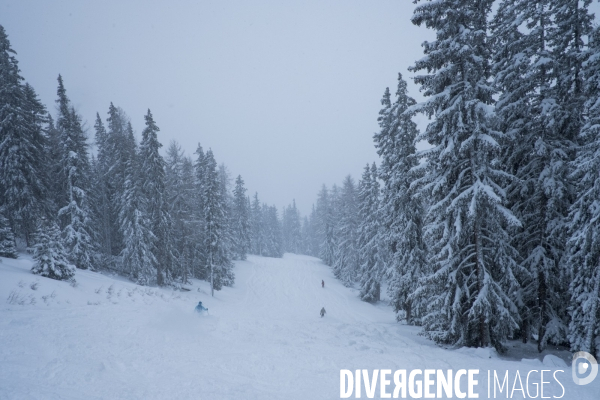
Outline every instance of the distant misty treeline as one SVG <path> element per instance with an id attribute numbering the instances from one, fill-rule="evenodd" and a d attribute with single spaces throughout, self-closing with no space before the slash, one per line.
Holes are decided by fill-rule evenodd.
<path id="1" fill-rule="evenodd" d="M 409 95 L 401 75 L 394 98 L 386 89 L 378 121 L 381 130 L 373 137 L 382 165 L 367 167 L 357 186 L 350 177 L 340 186 L 321 190 L 312 218 L 313 239 L 309 241 L 309 253 L 321 257 L 344 283 L 361 285 L 361 297 L 369 302 L 379 299 L 381 283 L 385 281 L 398 318 L 423 327 L 423 333 L 441 344 L 502 347 L 507 338 L 535 339 L 541 352 L 549 343 L 570 345 L 571 349 L 600 355 L 600 27 L 593 27 L 588 0 L 506 0 L 497 2 L 497 10 L 492 14 L 492 1 L 448 1 L 424 2 L 416 7 L 412 22 L 435 30 L 437 39 L 423 44 L 425 56 L 409 69 L 421 74 L 414 79 L 428 100 L 418 105 Z M 426 130 L 420 134 L 411 119 L 417 112 L 431 118 Z M 417 153 L 415 143 L 426 140 L 432 147 Z"/>
<path id="2" fill-rule="evenodd" d="M 93 127 L 96 151 L 92 154 L 80 116 L 70 103 L 62 77 L 58 77 L 56 117 L 52 117 L 29 84 L 23 82 L 15 56 L 4 29 L 0 25 L 0 256 L 17 258 L 16 243 L 20 238 L 34 253 L 34 272 L 56 279 L 71 279 L 76 269 L 109 270 L 122 274 L 143 285 L 184 285 L 190 277 L 211 280 L 211 269 L 214 290 L 234 283 L 233 260 L 244 259 L 249 252 L 281 258 L 283 251 L 282 223 L 276 209 L 260 202 L 257 194 L 250 200 L 240 175 L 232 183 L 226 167 L 217 163 L 211 149 L 206 151 L 199 145 L 193 155 L 185 155 L 177 143 L 171 142 L 164 159 L 160 154 L 159 129 L 149 109 L 146 115 L 141 142 L 137 144 L 130 119 L 123 110 L 111 103 L 104 119 L 98 113 Z"/>

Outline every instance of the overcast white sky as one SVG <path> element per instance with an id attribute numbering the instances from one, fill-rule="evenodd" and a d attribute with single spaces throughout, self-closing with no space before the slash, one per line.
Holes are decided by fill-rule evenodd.
<path id="1" fill-rule="evenodd" d="M 224 162 L 234 176 L 242 175 L 251 194 L 257 191 L 263 201 L 282 207 L 295 199 L 303 214 L 308 213 L 321 185 L 339 182 L 349 173 L 358 179 L 365 164 L 377 160 L 371 136 L 376 130 L 381 97 L 386 86 L 395 87 L 397 75 L 422 56 L 420 43 L 432 33 L 409 23 L 414 5 L 409 0 L 353 0 L 137 1 L 62 1 L 0 0 L 0 19 L 17 54 L 23 76 L 32 84 L 45 104 L 55 115 L 56 77 L 61 72 L 71 100 L 88 124 L 88 134 L 93 138 L 93 125 L 96 111 L 105 119 L 110 101 L 123 108 L 130 117 L 138 136 L 143 128 L 143 116 L 150 107 L 161 130 L 159 138 L 165 147 L 175 138 L 188 154 L 193 154 L 199 141 L 206 148 L 212 148 L 219 163 Z"/>
<path id="2" fill-rule="evenodd" d="M 93 127 L 96 111 L 105 119 L 110 101 L 128 112 L 138 136 L 143 128 L 143 114 L 150 108 L 160 129 L 159 139 L 166 148 L 171 140 L 177 140 L 188 154 L 193 154 L 199 141 L 205 149 L 212 148 L 219 163 L 224 162 L 234 176 L 241 174 L 251 195 L 257 190 L 261 199 L 280 208 L 295 199 L 302 213 L 308 213 L 322 184 L 340 183 L 347 174 L 359 179 L 366 162 L 378 161 L 371 137 L 378 128 L 377 119 L 381 98 L 386 85 L 394 94 L 398 71 L 410 78 L 407 68 L 422 56 L 421 43 L 434 37 L 431 31 L 413 26 L 409 20 L 415 5 L 410 0 L 198 0 L 180 1 L 118 0 L 86 1 L 0 0 L 0 23 L 5 27 L 24 76 L 55 116 L 56 76 L 62 74 L 70 99 L 88 123 L 88 135 L 93 138 Z M 421 101 L 417 88 L 409 81 L 412 96 Z"/>

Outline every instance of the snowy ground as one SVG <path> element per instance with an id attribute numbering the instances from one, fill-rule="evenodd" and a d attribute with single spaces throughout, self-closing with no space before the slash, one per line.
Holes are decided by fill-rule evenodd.
<path id="1" fill-rule="evenodd" d="M 121 278 L 77 270 L 77 287 L 30 274 L 31 261 L 26 254 L 18 260 L 1 259 L 0 268 L 0 399 L 334 399 L 340 397 L 340 369 L 454 369 L 480 369 L 478 392 L 481 398 L 487 398 L 487 370 L 495 370 L 503 375 L 508 369 L 510 386 L 518 369 L 524 380 L 529 370 L 558 369 L 526 347 L 515 347 L 509 355 L 514 358 L 536 357 L 540 359 L 517 361 L 499 357 L 488 349 L 444 349 L 417 335 L 419 329 L 396 323 L 390 308 L 384 304 L 374 306 L 358 300 L 356 291 L 344 287 L 332 277 L 330 269 L 314 258 L 287 254 L 282 260 L 250 256 L 248 261 L 236 263 L 236 287 L 222 289 L 212 299 L 206 282 L 195 282 L 190 292 L 139 287 Z M 565 388 L 565 399 L 598 399 L 600 377 L 587 386 L 575 386 L 571 378 L 571 368 L 567 365 L 557 376 Z M 546 384 L 544 396 L 561 396 L 562 389 L 556 384 Z M 199 299 L 210 309 L 210 315 L 201 316 L 192 312 Z M 328 311 L 324 319 L 318 316 L 322 306 Z M 567 352 L 554 352 L 568 361 Z M 544 380 L 555 382 L 550 372 Z M 524 398 L 519 390 L 512 398 Z M 325 279 L 326 287 L 321 289 L 320 280 Z M 531 395 L 536 390 L 530 381 Z M 507 398 L 499 393 L 496 398 Z"/>

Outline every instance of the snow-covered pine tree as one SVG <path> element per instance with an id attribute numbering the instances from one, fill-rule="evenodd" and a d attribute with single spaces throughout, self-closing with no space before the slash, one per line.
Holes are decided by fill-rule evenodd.
<path id="1" fill-rule="evenodd" d="M 89 232 L 94 246 L 94 251 L 92 263 L 96 269 L 105 268 L 107 264 L 106 261 L 106 254 L 102 246 L 103 246 L 101 232 L 102 234 L 101 203 L 102 187 L 98 170 L 98 162 L 94 154 L 92 152 L 90 159 L 90 165 L 89 188 L 87 196 L 87 201 L 89 206 L 90 230 Z"/>
<path id="2" fill-rule="evenodd" d="M 585 103 L 593 94 L 584 92 L 584 70 L 583 65 L 591 52 L 587 50 L 585 41 L 589 43 L 594 15 L 589 12 L 590 0 L 575 1 L 571 0 L 553 0 L 551 6 L 553 14 L 553 26 L 549 33 L 548 41 L 555 61 L 553 67 L 551 84 L 553 96 L 559 104 L 552 116 L 553 124 L 558 132 L 556 136 L 557 141 L 569 145 L 588 135 L 578 136 L 585 122 Z M 569 337 L 567 327 L 569 320 L 567 285 L 573 281 L 573 268 L 563 262 L 567 257 L 559 255 L 558 262 L 561 282 L 555 288 L 560 292 L 555 296 L 558 300 L 552 312 L 556 311 L 558 315 L 550 314 L 541 341 L 541 348 L 545 347 L 546 341 L 557 344 L 566 342 Z M 555 156 L 551 167 L 558 178 L 563 178 L 562 187 L 557 185 L 561 191 L 558 196 L 558 211 L 562 217 L 568 207 L 580 198 L 579 194 L 587 189 L 580 188 L 577 194 L 573 187 L 572 176 L 568 176 L 569 168 L 564 160 L 575 160 L 576 145 L 557 150 L 566 153 L 559 157 Z M 562 219 L 558 217 L 550 226 L 553 242 L 563 245 L 570 239 Z M 588 70 L 585 74 L 589 76 L 594 74 Z M 564 250 L 569 252 L 565 245 Z"/>
<path id="3" fill-rule="evenodd" d="M 111 263 L 113 242 L 112 238 L 113 228 L 113 215 L 111 207 L 109 184 L 107 177 L 110 166 L 110 157 L 108 145 L 108 135 L 99 114 L 97 112 L 94 126 L 95 130 L 95 140 L 97 148 L 97 157 L 92 169 L 92 183 L 90 192 L 93 199 L 93 214 L 95 238 L 98 247 L 99 259 L 98 264 L 104 267 L 110 267 Z"/>
<path id="4" fill-rule="evenodd" d="M 224 163 L 221 163 L 218 168 L 219 187 L 221 192 L 221 198 L 223 199 L 224 221 L 223 238 L 224 248 L 231 265 L 231 268 L 227 271 L 226 278 L 223 282 L 223 286 L 231 286 L 234 281 L 234 277 L 232 269 L 234 264 L 230 261 L 233 259 L 233 231 L 232 227 L 233 223 L 232 217 L 233 199 L 231 193 L 231 181 L 230 174 Z"/>
<path id="5" fill-rule="evenodd" d="M 580 123 L 561 99 L 579 99 L 569 87 L 576 88 L 578 80 L 567 67 L 561 77 L 561 65 L 552 49 L 553 34 L 557 31 L 553 23 L 556 19 L 558 0 L 529 1 L 525 0 L 502 0 L 491 24 L 494 50 L 493 72 L 496 90 L 500 92 L 496 108 L 500 130 L 505 132 L 502 162 L 507 172 L 517 178 L 507 188 L 507 205 L 523 225 L 513 236 L 513 246 L 518 249 L 521 259 L 517 273 L 522 289 L 518 295 L 521 320 L 521 335 L 524 341 L 528 340 L 534 331 L 538 337 L 538 350 L 542 351 L 548 341 L 559 343 L 566 341 L 566 307 L 568 303 L 568 277 L 559 264 L 564 252 L 565 236 L 564 218 L 572 200 L 567 167 L 572 155 L 574 130 Z M 571 47 L 579 39 L 565 38 L 567 45 L 564 50 Z"/>
<path id="6" fill-rule="evenodd" d="M 172 253 L 176 261 L 174 264 L 173 278 L 177 280 L 183 284 L 187 283 L 191 272 L 191 254 L 188 250 L 189 243 L 188 238 L 192 233 L 188 231 L 186 222 L 189 220 L 189 213 L 187 197 L 188 193 L 183 175 L 184 163 L 184 156 L 180 146 L 177 142 L 172 140 L 167 151 L 165 174 L 165 198 L 172 221 L 171 229 L 172 247 Z M 192 174 L 192 187 L 193 185 L 193 167 L 188 166 L 188 174 Z"/>
<path id="7" fill-rule="evenodd" d="M 585 111 L 588 117 L 580 133 L 577 157 L 573 163 L 573 176 L 577 185 L 577 199 L 571 207 L 568 222 L 570 238 L 564 268 L 573 270 L 573 279 L 570 286 L 571 299 L 569 333 L 572 351 L 585 351 L 600 357 L 600 27 L 596 27 L 590 39 L 590 58 L 583 64 L 584 92 L 586 98 Z"/>
<path id="8" fill-rule="evenodd" d="M 30 86 L 21 84 L 22 79 L 14 51 L 11 47 L 4 28 L 0 24 L 0 186 L 0 203 L 4 208 L 14 234 L 25 239 L 28 246 L 31 244 L 31 237 L 35 232 L 35 222 L 47 213 L 47 202 L 46 171 L 48 167 L 45 152 L 45 138 L 42 131 L 41 123 L 45 115 L 45 110 Z"/>
<path id="9" fill-rule="evenodd" d="M 319 246 L 318 256 L 322 259 L 325 264 L 330 266 L 333 265 L 336 245 L 335 228 L 335 220 L 334 207 L 330 192 L 324 184 L 318 195 L 316 208 L 317 224 L 317 234 Z"/>
<path id="10" fill-rule="evenodd" d="M 333 271 L 336 278 L 340 279 L 344 285 L 349 286 L 358 280 L 359 264 L 357 248 L 358 225 L 357 216 L 357 197 L 355 184 L 351 176 L 347 176 L 344 180 L 339 199 L 338 208 L 338 221 L 336 233 L 337 239 L 333 264 Z"/>
<path id="11" fill-rule="evenodd" d="M 261 204 L 258 198 L 258 194 L 256 192 L 252 200 L 251 210 L 251 250 L 252 254 L 263 255 L 264 243 L 264 233 L 262 213 L 262 209 Z"/>
<path id="12" fill-rule="evenodd" d="M 383 107 L 380 113 L 379 122 L 381 130 L 374 137 L 376 148 L 382 160 L 379 173 L 384 184 L 381 209 L 382 227 L 380 240 L 390 249 L 391 254 L 388 265 L 388 275 L 390 279 L 388 291 L 398 319 L 405 319 L 410 324 L 418 324 L 423 313 L 425 301 L 419 294 L 422 287 L 419 284 L 420 279 L 428 273 L 425 244 L 423 238 L 423 222 L 425 211 L 422 202 L 410 188 L 411 184 L 418 176 L 412 169 L 418 165 L 416 154 L 415 142 L 418 132 L 416 125 L 411 118 L 413 114 L 410 108 L 417 104 L 415 100 L 408 96 L 407 84 L 399 73 L 396 100 L 392 106 L 388 88 L 382 100 Z"/>
<path id="13" fill-rule="evenodd" d="M 139 176 L 138 158 L 134 157 L 129 161 L 124 184 L 124 191 L 121 201 L 119 219 L 124 240 L 124 245 L 121 255 L 123 272 L 129 275 L 132 280 L 141 285 L 152 285 L 157 283 L 156 258 L 153 251 L 156 238 L 151 229 L 151 222 L 148 217 L 147 206 L 147 200 L 142 187 L 142 182 Z"/>
<path id="14" fill-rule="evenodd" d="M 48 126 L 51 118 L 46 109 L 46 106 L 42 103 L 34 89 L 29 83 L 24 83 L 23 90 L 25 97 L 25 102 L 24 109 L 26 110 L 27 122 L 27 126 L 31 129 L 30 142 L 30 149 L 32 156 L 36 157 L 38 170 L 41 169 L 39 178 L 44 182 L 40 185 L 44 191 L 44 199 L 41 201 L 39 210 L 43 216 L 55 216 L 55 210 L 52 203 L 50 188 L 54 185 L 53 178 L 51 174 L 52 160 L 48 153 L 49 141 L 49 133 L 47 129 L 44 129 L 44 125 Z M 33 220 L 29 222 L 28 231 L 35 232 L 37 229 L 37 222 Z"/>
<path id="15" fill-rule="evenodd" d="M 88 195 L 89 181 L 91 174 L 86 138 L 81 125 L 81 118 L 70 104 L 61 76 L 59 74 L 58 79 L 57 101 L 59 115 L 57 119 L 57 128 L 60 133 L 62 148 L 62 157 L 60 161 L 61 173 L 60 177 L 64 180 L 63 184 L 64 196 L 61 196 L 64 202 L 58 212 L 59 221 L 62 227 L 62 235 L 68 258 L 79 269 L 92 269 L 95 252 L 91 234 L 91 224 L 90 207 Z"/>
<path id="16" fill-rule="evenodd" d="M 282 222 L 279 217 L 277 207 L 273 205 L 269 207 L 269 225 L 270 235 L 272 246 L 272 257 L 283 257 L 284 252 L 283 247 Z"/>
<path id="17" fill-rule="evenodd" d="M 289 249 L 289 237 L 288 218 L 287 214 L 289 207 L 284 206 L 282 209 L 282 235 L 283 251 L 285 252 L 289 252 L 288 247 Z"/>
<path id="18" fill-rule="evenodd" d="M 429 142 L 433 147 L 423 153 L 425 164 L 425 175 L 418 180 L 422 193 L 431 199 L 425 231 L 434 271 L 425 281 L 430 294 L 430 302 L 423 323 L 425 333 L 437 342 L 482 347 L 492 345 L 499 349 L 517 325 L 518 317 L 516 306 L 509 295 L 517 284 L 513 274 L 516 256 L 505 228 L 508 224 L 518 225 L 519 221 L 503 205 L 505 172 L 499 169 L 496 160 L 503 134 L 490 128 L 489 119 L 493 92 L 488 77 L 490 52 L 487 35 L 487 23 L 492 1 L 449 0 L 442 2 L 426 2 L 416 7 L 412 22 L 436 30 L 436 41 L 424 42 L 425 57 L 415 63 L 413 71 L 427 70 L 428 74 L 414 78 L 429 99 L 419 107 L 421 111 L 434 118 L 420 138 Z"/>
<path id="19" fill-rule="evenodd" d="M 261 255 L 269 257 L 283 257 L 283 242 L 282 225 L 278 215 L 277 206 L 269 206 L 266 204 L 262 204 L 262 236 L 264 243 Z"/>
<path id="20" fill-rule="evenodd" d="M 200 269 L 201 265 L 195 258 L 197 254 L 196 249 L 199 244 L 196 243 L 196 238 L 200 238 L 201 232 L 195 232 L 195 227 L 198 226 L 198 214 L 196 210 L 197 202 L 196 200 L 197 194 L 194 166 L 191 157 L 184 157 L 182 163 L 182 167 L 181 171 L 183 188 L 182 191 L 182 214 L 184 231 L 183 244 L 183 251 L 180 255 L 180 259 L 183 259 L 184 264 L 181 264 L 182 274 L 193 276 L 197 275 L 196 271 Z"/>
<path id="21" fill-rule="evenodd" d="M 227 217 L 225 208 L 226 206 L 222 191 L 216 162 L 213 155 L 212 150 L 209 149 L 205 155 L 204 166 L 204 183 L 202 189 L 202 194 L 203 212 L 205 224 L 204 238 L 204 246 L 207 257 L 207 268 L 209 272 L 208 279 L 211 284 L 211 288 L 214 296 L 214 290 L 219 290 L 225 285 L 229 285 L 233 283 L 233 266 L 226 242 Z"/>
<path id="22" fill-rule="evenodd" d="M 289 214 L 290 222 L 290 239 L 291 251 L 297 254 L 301 254 L 301 242 L 302 238 L 301 231 L 301 222 L 300 213 L 296 205 L 295 199 L 293 199 L 291 210 Z"/>
<path id="23" fill-rule="evenodd" d="M 58 209 L 69 203 L 68 188 L 68 164 L 66 164 L 68 157 L 67 148 L 65 143 L 65 139 L 70 140 L 69 149 L 74 146 L 72 136 L 76 136 L 71 125 L 76 122 L 71 120 L 72 114 L 70 101 L 67 96 L 61 74 L 58 75 L 58 84 L 57 93 L 58 97 L 56 101 L 58 114 L 55 127 L 58 136 L 56 141 L 58 148 L 56 151 L 56 158 L 57 166 L 56 171 L 57 175 L 54 182 L 58 188 L 56 201 Z M 66 223 L 59 221 L 58 224 L 60 227 Z"/>
<path id="24" fill-rule="evenodd" d="M 333 257 L 332 261 L 332 265 L 334 264 L 337 256 L 337 252 L 339 240 L 338 234 L 340 222 L 341 196 L 341 192 L 340 188 L 337 184 L 333 184 L 330 191 L 329 196 L 330 203 L 329 212 L 329 217 L 331 221 L 332 239 Z"/>
<path id="25" fill-rule="evenodd" d="M 124 247 L 124 240 L 120 217 L 121 208 L 125 190 L 125 182 L 127 178 L 129 165 L 134 163 L 136 144 L 128 117 L 122 109 L 111 102 L 109 108 L 107 122 L 106 142 L 98 142 L 99 162 L 106 180 L 107 196 L 110 202 L 110 219 L 111 223 L 110 246 L 113 256 L 120 256 Z M 105 154 L 105 163 L 102 158 L 101 154 Z"/>
<path id="26" fill-rule="evenodd" d="M 312 225 L 309 216 L 305 216 L 302 220 L 301 227 L 301 241 L 300 254 L 312 255 L 311 252 L 311 241 L 313 234 L 312 229 Z"/>
<path id="27" fill-rule="evenodd" d="M 60 231 L 56 223 L 43 221 L 40 227 L 36 234 L 36 243 L 33 257 L 34 261 L 32 269 L 32 273 L 53 279 L 60 280 L 67 280 L 73 277 L 75 273 L 75 267 L 68 262 L 66 252 L 62 244 Z"/>
<path id="28" fill-rule="evenodd" d="M 309 249 L 310 249 L 308 254 L 315 257 L 319 257 L 319 250 L 320 246 L 319 235 L 318 217 L 316 209 L 314 204 L 313 204 L 309 218 L 310 229 L 309 230 L 310 234 L 309 241 Z"/>
<path id="29" fill-rule="evenodd" d="M 392 191 L 388 191 L 387 187 L 392 179 L 391 175 L 396 159 L 395 154 L 397 153 L 396 142 L 392 125 L 393 119 L 390 89 L 386 87 L 381 103 L 383 107 L 379 112 L 378 123 L 380 127 L 380 131 L 373 136 L 374 142 L 379 156 L 381 157 L 382 161 L 379 171 L 379 176 L 382 180 L 384 184 L 383 192 L 384 200 L 386 196 L 393 196 Z M 399 89 L 402 81 L 401 74 L 398 74 L 399 78 Z M 415 104 L 414 99 L 410 106 Z M 404 100 L 408 103 L 408 98 Z"/>
<path id="30" fill-rule="evenodd" d="M 367 164 L 363 173 L 362 178 L 358 186 L 358 215 L 357 238 L 358 259 L 360 272 L 359 276 L 361 289 L 360 294 L 361 300 L 373 303 L 381 300 L 381 283 L 385 272 L 385 268 L 380 239 L 380 231 L 381 227 L 380 212 L 379 183 L 377 180 L 377 169 L 375 163 L 371 167 Z"/>
<path id="31" fill-rule="evenodd" d="M 204 246 L 207 239 L 205 235 L 206 229 L 206 224 L 204 212 L 204 193 L 206 182 L 206 163 L 207 159 L 200 142 L 195 152 L 196 158 L 194 163 L 195 181 L 195 200 L 193 210 L 194 231 L 196 236 L 193 254 L 193 264 L 194 278 L 210 280 L 210 271 L 207 269 L 209 265 L 208 255 L 208 251 Z"/>
<path id="32" fill-rule="evenodd" d="M 158 140 L 157 133 L 159 129 L 154 120 L 149 108 L 145 117 L 145 127 L 143 131 L 139 150 L 140 164 L 139 177 L 142 190 L 145 200 L 145 209 L 155 241 L 152 245 L 152 252 L 156 261 L 154 268 L 157 274 L 156 281 L 159 286 L 171 284 L 173 280 L 173 271 L 174 257 L 172 249 L 171 227 L 172 223 L 165 197 L 165 161 L 158 151 L 162 145 Z"/>
<path id="33" fill-rule="evenodd" d="M 54 218 L 58 212 L 61 196 L 63 195 L 62 190 L 62 185 L 56 181 L 61 175 L 61 168 L 60 163 L 62 151 L 61 136 L 60 131 L 56 128 L 54 120 L 51 114 L 47 114 L 48 121 L 46 128 L 46 154 L 48 162 L 47 166 L 48 182 L 48 193 L 50 204 L 50 212 L 48 216 Z"/>
<path id="34" fill-rule="evenodd" d="M 252 203 L 250 198 L 247 194 L 246 199 L 246 208 L 248 215 L 248 233 L 247 231 L 248 239 L 247 245 L 248 247 L 247 254 L 252 254 L 253 252 L 253 220 Z"/>
<path id="35" fill-rule="evenodd" d="M 292 204 L 285 208 L 283 214 L 282 223 L 284 246 L 284 251 L 299 254 L 301 253 L 301 229 L 300 216 L 294 199 Z"/>
<path id="36" fill-rule="evenodd" d="M 248 202 L 246 194 L 246 189 L 241 175 L 238 175 L 235 182 L 235 186 L 233 194 L 232 225 L 233 232 L 234 254 L 236 259 L 241 260 L 245 260 L 247 255 L 250 251 L 250 211 L 248 207 Z"/>
<path id="37" fill-rule="evenodd" d="M 261 256 L 274 257 L 273 252 L 273 246 L 271 233 L 272 227 L 270 223 L 269 216 L 269 207 L 266 203 L 262 203 L 261 208 L 261 221 L 260 225 L 261 229 Z"/>
<path id="38" fill-rule="evenodd" d="M 594 15 L 589 13 L 589 6 L 592 0 L 551 0 L 549 6 L 553 15 L 553 24 L 549 30 L 548 41 L 555 60 L 552 71 L 555 97 L 559 106 L 553 116 L 554 122 L 565 138 L 571 141 L 575 140 L 583 124 L 583 107 L 586 99 L 583 90 L 583 84 L 582 65 L 586 60 L 588 53 L 585 47 L 584 38 L 588 37 L 591 31 Z M 563 240 L 567 239 L 563 235 Z"/>
<path id="39" fill-rule="evenodd" d="M 17 259 L 17 250 L 14 235 L 10 226 L 8 219 L 4 217 L 2 210 L 0 208 L 0 257 L 12 258 Z"/>

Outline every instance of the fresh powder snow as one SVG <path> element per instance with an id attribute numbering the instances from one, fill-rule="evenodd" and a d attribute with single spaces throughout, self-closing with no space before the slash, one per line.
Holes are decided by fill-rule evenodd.
<path id="1" fill-rule="evenodd" d="M 545 350 L 541 355 L 534 346 L 510 341 L 508 355 L 499 356 L 493 349 L 445 349 L 418 335 L 420 328 L 397 323 L 392 309 L 385 301 L 374 305 L 359 300 L 359 290 L 345 287 L 333 277 L 332 270 L 316 258 L 287 254 L 282 258 L 249 256 L 247 261 L 235 261 L 236 284 L 211 295 L 208 282 L 194 280 L 185 291 L 139 286 L 123 278 L 78 269 L 75 283 L 54 280 L 31 274 L 32 258 L 22 253 L 19 259 L 0 258 L 0 399 L 332 399 L 340 397 L 340 369 L 377 369 L 479 369 L 479 398 L 487 398 L 487 370 L 496 370 L 500 378 L 509 370 L 509 387 L 518 369 L 523 380 L 530 370 L 565 370 L 557 375 L 565 388 L 566 398 L 597 399 L 600 380 L 585 386 L 575 386 L 571 378 L 570 352 Z M 561 387 L 547 384 L 544 396 L 561 395 Z M 209 309 L 208 315 L 199 315 L 193 311 L 199 300 Z M 323 306 L 328 313 L 322 319 L 318 313 Z M 522 398 L 518 390 L 513 398 Z M 554 382 L 550 373 L 545 379 Z"/>

